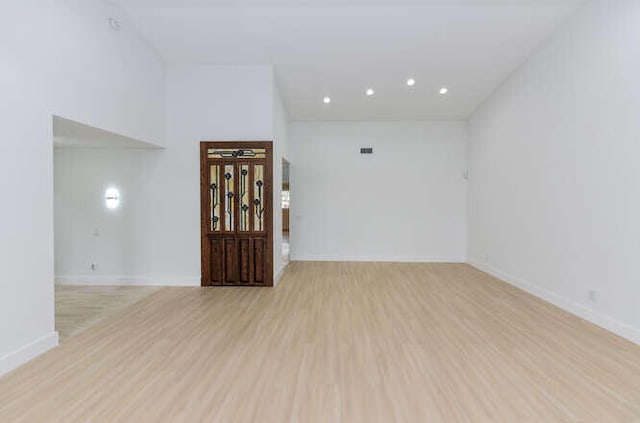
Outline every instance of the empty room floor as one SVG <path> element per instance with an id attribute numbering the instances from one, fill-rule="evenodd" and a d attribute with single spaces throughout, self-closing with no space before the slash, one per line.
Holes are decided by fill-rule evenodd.
<path id="1" fill-rule="evenodd" d="M 210 422 L 313 422 L 566 421 L 640 421 L 640 347 L 463 264 L 291 263 L 277 288 L 163 288 L 68 340 L 65 344 L 0 379 L 0 421 L 23 422 L 127 421 Z"/>
<path id="2" fill-rule="evenodd" d="M 159 289 L 155 287 L 121 286 L 78 286 L 56 285 L 55 290 L 56 330 L 59 335 L 60 343 L 65 342 L 70 338 L 103 319 L 141 300 Z"/>

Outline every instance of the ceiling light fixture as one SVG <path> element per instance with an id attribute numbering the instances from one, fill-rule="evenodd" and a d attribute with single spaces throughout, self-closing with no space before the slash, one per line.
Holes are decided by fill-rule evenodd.
<path id="1" fill-rule="evenodd" d="M 411 87 L 415 85 L 416 82 L 415 79 L 411 78 L 407 80 L 407 85 Z"/>
<path id="2" fill-rule="evenodd" d="M 449 91 L 449 89 L 445 87 L 444 87 L 440 89 L 439 93 L 442 95 L 444 95 L 448 93 Z"/>
<path id="3" fill-rule="evenodd" d="M 324 97 L 323 101 L 325 104 L 329 104 L 331 102 L 331 98 L 329 97 Z"/>
<path id="4" fill-rule="evenodd" d="M 372 89 L 370 88 L 366 90 L 366 95 L 369 96 L 373 96 L 375 93 L 376 92 Z"/>

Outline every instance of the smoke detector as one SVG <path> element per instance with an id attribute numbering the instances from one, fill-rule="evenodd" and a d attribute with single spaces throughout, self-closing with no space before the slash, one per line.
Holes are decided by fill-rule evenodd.
<path id="1" fill-rule="evenodd" d="M 116 31 L 120 31 L 121 27 L 121 23 L 119 19 L 115 18 L 111 17 L 113 18 L 109 18 L 109 24 L 112 30 Z"/>

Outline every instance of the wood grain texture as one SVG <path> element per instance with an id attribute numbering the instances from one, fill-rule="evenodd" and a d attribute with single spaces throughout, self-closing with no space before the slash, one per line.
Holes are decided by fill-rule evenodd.
<path id="1" fill-rule="evenodd" d="M 201 267 L 202 271 L 201 286 L 224 285 L 248 285 L 273 286 L 273 216 L 272 212 L 273 150 L 273 143 L 269 141 L 202 141 L 200 145 L 201 249 Z M 239 193 L 241 171 L 244 167 L 247 172 L 247 189 L 248 200 L 251 204 L 254 198 L 256 167 L 262 168 L 260 180 L 262 188 L 257 188 L 262 194 L 260 207 L 264 209 L 260 227 L 256 228 L 254 220 L 256 210 L 252 205 L 247 212 L 248 224 L 246 228 L 240 228 L 241 195 Z M 221 231 L 212 231 L 210 219 L 211 213 L 210 207 L 211 197 L 210 178 L 212 165 L 217 166 L 232 175 L 233 187 L 221 182 L 220 188 Z M 209 148 L 242 149 L 265 149 L 265 158 L 254 158 L 242 155 L 238 155 L 233 158 L 208 158 Z M 248 247 L 241 244 L 241 239 L 249 239 L 261 248 L 258 255 Z M 228 227 L 223 215 L 228 206 L 232 208 L 233 224 Z M 222 250 L 216 248 L 215 240 L 220 240 L 225 245 Z"/>
<path id="2" fill-rule="evenodd" d="M 275 289 L 219 288 L 164 288 L 131 307 L 70 339 L 67 343 L 0 379 L 0 422 L 457 422 L 554 422 L 558 421 L 603 422 L 640 422 L 640 347 L 495 279 L 465 264 L 436 264 L 309 263 L 293 262 Z"/>
<path id="3" fill-rule="evenodd" d="M 70 338 L 103 319 L 135 303 L 157 291 L 159 287 L 121 286 L 79 286 L 55 285 L 55 316 L 56 330 L 59 335 L 60 343 L 65 342 Z"/>

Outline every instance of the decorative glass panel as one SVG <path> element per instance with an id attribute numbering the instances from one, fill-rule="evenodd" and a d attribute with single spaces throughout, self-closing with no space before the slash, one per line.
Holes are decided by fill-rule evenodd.
<path id="1" fill-rule="evenodd" d="M 224 165 L 225 173 L 224 178 L 226 198 L 225 205 L 225 231 L 235 231 L 235 203 L 234 199 L 235 193 L 235 172 L 234 165 Z"/>
<path id="2" fill-rule="evenodd" d="M 249 176 L 249 164 L 244 164 L 239 166 L 240 171 L 239 180 L 239 194 L 239 230 L 246 232 L 250 230 L 250 206 L 249 189 L 250 185 Z"/>
<path id="3" fill-rule="evenodd" d="M 254 165 L 254 173 L 253 177 L 254 181 L 253 194 L 254 218 L 254 231 L 264 231 L 264 214 L 266 198 L 265 194 L 264 177 L 264 165 Z"/>
<path id="4" fill-rule="evenodd" d="M 262 148 L 254 149 L 246 149 L 224 148 L 209 148 L 208 151 L 208 158 L 211 159 L 244 159 L 242 158 L 251 159 L 255 158 L 258 159 L 262 159 L 266 158 L 266 149 Z"/>
<path id="5" fill-rule="evenodd" d="M 210 168 L 210 215 L 211 231 L 217 232 L 221 230 L 220 213 L 220 166 L 216 165 L 212 165 Z"/>

